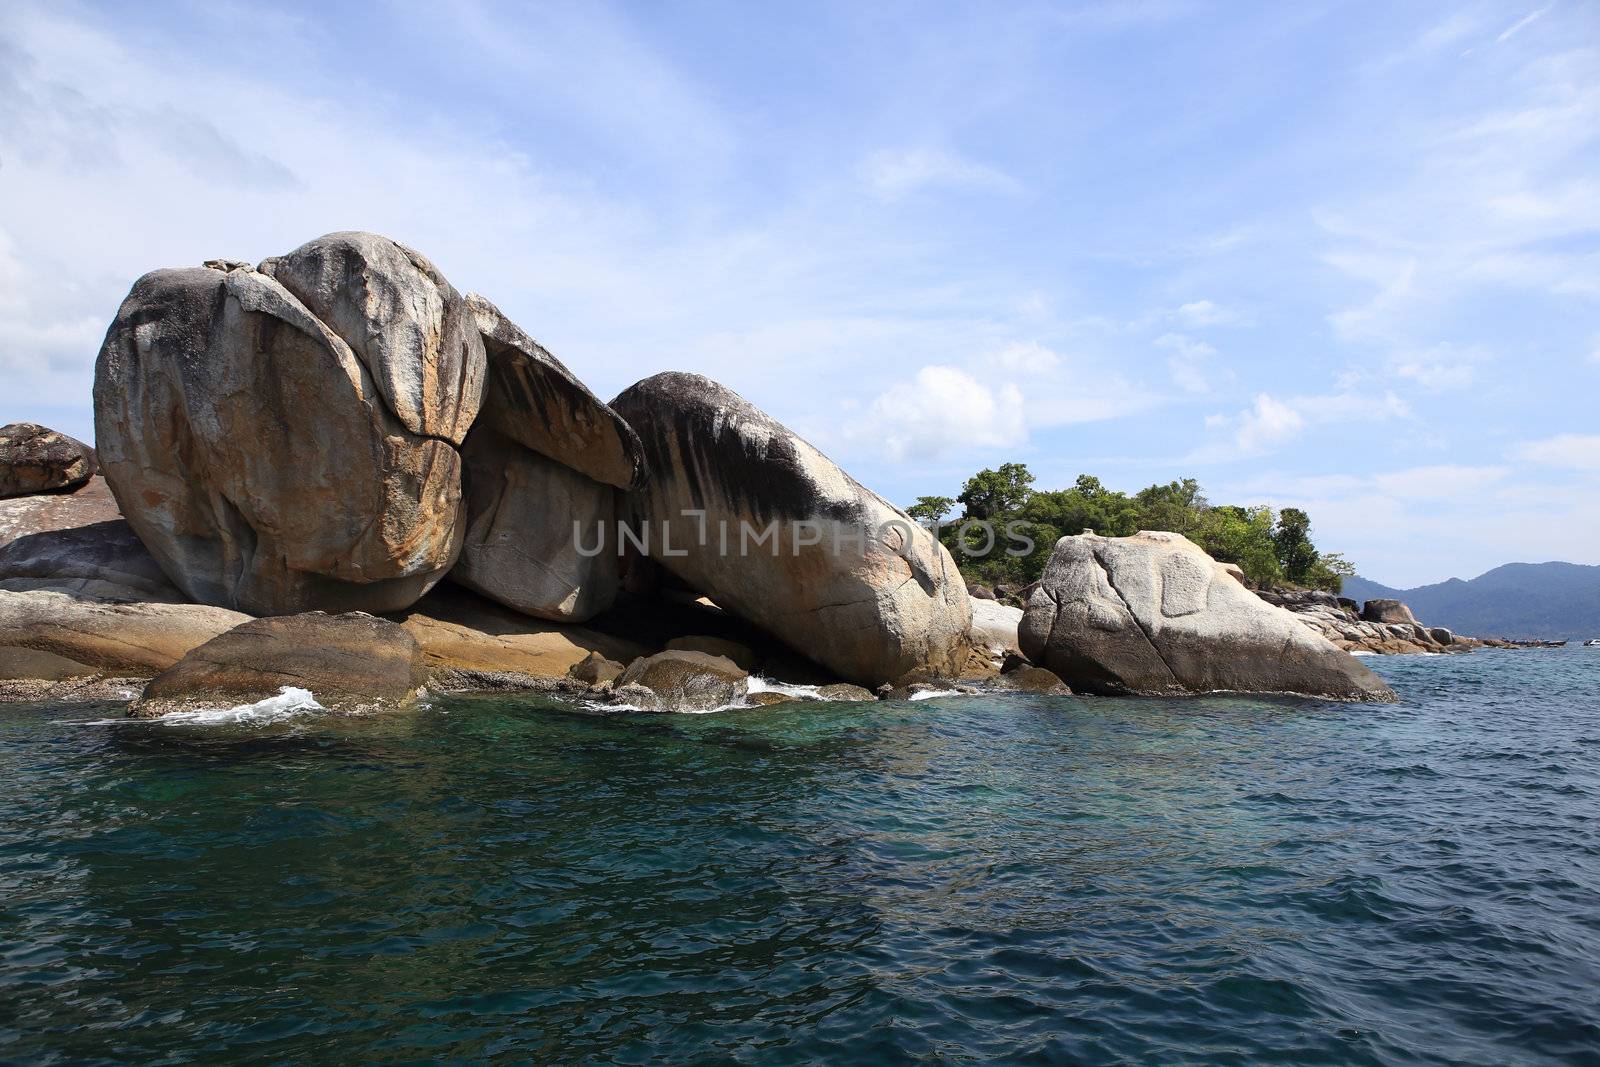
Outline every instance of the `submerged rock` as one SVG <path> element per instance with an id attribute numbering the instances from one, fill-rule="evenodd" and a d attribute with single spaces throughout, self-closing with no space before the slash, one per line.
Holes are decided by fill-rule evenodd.
<path id="1" fill-rule="evenodd" d="M 108 331 L 95 371 L 95 417 L 101 464 L 125 516 L 173 582 L 193 600 L 266 615 L 311 610 L 394 610 L 410 605 L 440 579 L 457 558 L 462 531 L 460 445 L 480 406 L 484 369 L 483 347 L 460 296 L 423 256 L 376 234 L 332 234 L 252 270 L 236 264 L 151 272 L 137 281 Z"/>
<path id="2" fill-rule="evenodd" d="M 847 683 L 834 683 L 819 687 L 818 694 L 819 699 L 834 701 L 848 701 L 861 702 L 877 700 L 877 696 L 871 691 L 863 687 Z"/>
<path id="3" fill-rule="evenodd" d="M 84 484 L 96 472 L 95 452 L 83 443 L 61 433 L 33 423 L 15 423 L 0 427 L 0 498 L 68 490 Z"/>
<path id="4" fill-rule="evenodd" d="M 1067 536 L 1058 542 L 1018 630 L 1023 653 L 1034 663 L 1051 669 L 1075 690 L 1109 694 L 1174 694 L 1222 691 L 1305 694 L 1343 700 L 1395 700 L 1392 690 L 1362 664 L 1299 622 L 1293 614 L 1259 600 L 1195 544 L 1178 534 L 1142 532 L 1133 537 Z"/>
<path id="5" fill-rule="evenodd" d="M 635 660 L 615 681 L 616 691 L 620 694 L 625 687 L 643 687 L 653 695 L 649 706 L 660 712 L 707 711 L 744 702 L 748 688 L 748 675 L 732 661 L 724 657 L 686 650 L 672 650 Z"/>
<path id="6" fill-rule="evenodd" d="M 725 610 L 759 626 L 846 679 L 873 686 L 924 668 L 952 678 L 964 667 L 971 614 L 966 588 L 948 552 L 922 527 L 860 485 L 808 443 L 728 389 L 696 374 L 664 373 L 637 383 L 612 401 L 612 407 L 639 433 L 652 474 L 645 487 L 631 496 L 634 518 L 647 529 L 649 555 Z"/>
<path id="7" fill-rule="evenodd" d="M 149 718 L 199 705 L 252 703 L 278 694 L 285 685 L 308 690 L 323 707 L 348 709 L 403 705 L 413 700 L 427 678 L 418 642 L 398 624 L 361 613 L 334 615 L 311 613 L 251 620 L 205 642 L 150 681 L 129 715 Z"/>

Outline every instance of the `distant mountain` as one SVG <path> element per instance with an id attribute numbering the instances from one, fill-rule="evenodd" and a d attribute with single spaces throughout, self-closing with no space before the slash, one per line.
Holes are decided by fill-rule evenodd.
<path id="1" fill-rule="evenodd" d="M 1392 588 L 1358 577 L 1345 580 L 1343 595 L 1359 601 L 1376 598 L 1391 598 L 1404 601 L 1423 624 L 1442 626 L 1467 636 L 1577 640 L 1600 636 L 1600 567 L 1558 562 L 1536 564 L 1516 563 L 1500 566 L 1468 581 L 1456 579 L 1406 590 Z"/>

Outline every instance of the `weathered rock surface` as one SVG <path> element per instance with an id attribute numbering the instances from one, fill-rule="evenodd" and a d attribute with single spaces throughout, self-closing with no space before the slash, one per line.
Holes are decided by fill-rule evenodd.
<path id="1" fill-rule="evenodd" d="M 1129 538 L 1110 538 L 1089 534 L 1061 538 L 1030 601 L 1018 634 L 1023 652 L 1034 663 L 1052 670 L 1074 690 L 1110 694 L 1176 694 L 1220 691 L 1304 694 L 1342 700 L 1394 700 L 1394 693 L 1365 666 L 1301 623 L 1292 613 L 1261 601 L 1194 544 L 1178 534 L 1145 532 Z"/>
<path id="2" fill-rule="evenodd" d="M 790 694 L 772 691 L 762 691 L 747 695 L 747 706 L 756 707 L 762 707 L 801 701 L 802 698 Z"/>
<path id="3" fill-rule="evenodd" d="M 323 707 L 347 709 L 402 705 L 412 701 L 427 677 L 418 643 L 404 628 L 390 621 L 359 613 L 336 615 L 314 612 L 250 620 L 200 645 L 149 682 L 130 714 L 136 717 L 151 717 L 195 705 L 252 703 L 275 695 L 287 686 L 309 690 Z"/>
<path id="4" fill-rule="evenodd" d="M 568 676 L 574 680 L 590 686 L 606 685 L 615 681 L 625 670 L 624 665 L 606 658 L 597 652 L 590 652 L 586 657 L 569 669 Z"/>
<path id="5" fill-rule="evenodd" d="M 125 516 L 173 582 L 193 600 L 266 615 L 308 610 L 397 610 L 415 601 L 455 563 L 463 528 L 458 449 L 480 406 L 484 371 L 483 346 L 460 297 L 423 256 L 370 234 L 332 234 L 252 270 L 236 264 L 151 272 L 135 283 L 104 340 L 96 370 L 95 416 L 101 466 Z"/>
<path id="6" fill-rule="evenodd" d="M 83 667 L 82 673 L 148 677 L 166 669 L 193 649 L 250 618 L 239 613 L 204 605 L 156 603 L 109 603 L 53 591 L 0 592 L 0 650 L 29 650 L 53 657 L 51 671 L 73 673 L 72 663 Z M 35 667 L 47 661 L 11 652 L 14 677 L 18 664 L 30 659 Z"/>
<path id="7" fill-rule="evenodd" d="M 672 650 L 634 660 L 616 681 L 617 692 L 631 686 L 643 687 L 652 694 L 651 706 L 655 710 L 673 712 L 699 712 L 744 702 L 748 689 L 748 675 L 733 662 L 723 657 L 685 650 Z"/>
<path id="8" fill-rule="evenodd" d="M 649 649 L 634 641 L 581 627 L 534 620 L 464 591 L 446 586 L 431 593 L 411 609 L 393 616 L 416 638 L 436 686 L 447 688 L 541 688 L 567 677 L 569 671 L 593 652 L 624 664 L 648 653 Z"/>
<path id="9" fill-rule="evenodd" d="M 748 672 L 757 669 L 760 659 L 752 649 L 736 641 L 707 635 L 688 635 L 669 639 L 664 646 L 666 650 L 695 651 L 732 660 L 741 670 Z"/>
<path id="10" fill-rule="evenodd" d="M 1052 671 L 1029 663 L 1021 654 L 1013 652 L 1005 656 L 1000 674 L 988 683 L 992 688 L 1045 695 L 1072 695 L 1071 689 Z"/>
<path id="11" fill-rule="evenodd" d="M 620 585 L 620 561 L 615 530 L 617 490 L 636 486 L 645 476 L 645 462 L 637 435 L 613 410 L 592 394 L 565 366 L 481 296 L 466 298 L 488 358 L 488 381 L 479 421 L 465 442 L 468 527 L 454 579 L 492 599 L 532 616 L 560 621 L 584 621 L 608 608 Z"/>
<path id="12" fill-rule="evenodd" d="M 95 473 L 96 465 L 94 451 L 83 443 L 61 433 L 33 423 L 15 423 L 0 427 L 0 498 L 68 490 L 84 484 Z"/>
<path id="13" fill-rule="evenodd" d="M 1373 599 L 1365 602 L 1361 615 L 1364 621 L 1386 624 L 1417 625 L 1417 620 L 1408 607 L 1398 600 L 1386 599 Z"/>
<path id="14" fill-rule="evenodd" d="M 480 295 L 469 294 L 467 302 L 481 335 L 488 359 L 489 383 L 482 410 L 482 422 L 516 442 L 602 484 L 625 489 L 639 486 L 647 474 L 639 437 L 620 415 L 596 397 L 558 360 Z"/>
<path id="15" fill-rule="evenodd" d="M 1023 610 L 997 601 L 974 598 L 972 602 L 972 621 L 970 639 L 973 648 L 986 668 L 996 671 L 1000 669 L 1007 654 L 1019 652 L 1018 631 L 1023 615 Z"/>
<path id="16" fill-rule="evenodd" d="M 103 478 L 96 476 L 75 492 L 14 498 L 0 502 L 0 591 L 52 590 L 91 598 L 175 602 L 185 601 L 118 510 L 114 499 Z"/>
<path id="17" fill-rule="evenodd" d="M 859 484 L 809 444 L 729 390 L 699 375 L 666 372 L 638 383 L 619 395 L 611 406 L 640 434 L 652 476 L 632 498 L 635 518 L 649 524 L 649 555 L 730 613 L 753 622 L 850 681 L 873 686 L 924 668 L 954 677 L 965 664 L 971 609 L 965 586 L 950 556 L 930 533 Z"/>
<path id="18" fill-rule="evenodd" d="M 1427 629 L 1416 623 L 1387 623 L 1367 621 L 1352 601 L 1326 592 L 1311 590 L 1261 590 L 1258 594 L 1263 600 L 1291 611 L 1302 621 L 1342 650 L 1380 654 L 1421 654 L 1465 652 L 1484 644 L 1478 640 L 1457 636 L 1442 628 Z"/>
<path id="19" fill-rule="evenodd" d="M 819 687 L 817 692 L 820 699 L 834 701 L 874 701 L 878 698 L 873 692 L 863 687 L 847 683 L 835 683 Z"/>
<path id="20" fill-rule="evenodd" d="M 619 555 L 615 546 L 616 491 L 518 444 L 489 427 L 476 427 L 465 442 L 467 527 L 460 559 L 450 574 L 452 580 L 527 615 L 557 621 L 582 622 L 607 609 L 614 601 L 620 585 Z"/>

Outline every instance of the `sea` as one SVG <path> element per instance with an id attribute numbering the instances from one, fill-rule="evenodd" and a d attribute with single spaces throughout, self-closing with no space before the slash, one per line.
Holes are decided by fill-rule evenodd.
<path id="1" fill-rule="evenodd" d="M 679 1064 L 1600 1064 L 1600 647 L 1367 659 L 1402 695 L 1392 706 L 1224 696 L 1182 700 L 944 695 L 908 703 L 793 703 L 708 714 L 607 713 L 533 696 L 440 696 L 415 711 L 361 719 L 323 711 L 306 694 L 166 721 L 124 722 L 115 704 L 0 706 L 0 1062 L 16 1064 L 428 1063 Z"/>

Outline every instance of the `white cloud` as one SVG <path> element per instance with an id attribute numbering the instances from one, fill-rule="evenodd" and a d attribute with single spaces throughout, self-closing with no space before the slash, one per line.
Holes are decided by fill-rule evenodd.
<path id="1" fill-rule="evenodd" d="M 1217 355 L 1217 350 L 1208 343 L 1175 333 L 1167 333 L 1156 339 L 1155 344 L 1160 347 L 1171 350 L 1173 354 L 1168 357 L 1167 365 L 1175 384 L 1185 392 L 1197 394 L 1209 392 L 1211 387 L 1207 372 L 1207 363 Z"/>
<path id="2" fill-rule="evenodd" d="M 1020 184 L 1010 176 L 994 168 L 947 152 L 930 149 L 884 150 L 872 154 L 863 165 L 863 176 L 870 189 L 882 199 L 894 200 L 931 188 L 1013 193 L 1020 191 Z"/>
<path id="3" fill-rule="evenodd" d="M 882 443 L 893 460 L 930 459 L 958 449 L 1018 446 L 1028 438 L 1021 391 L 1014 385 L 1006 384 L 993 388 L 957 367 L 934 365 L 921 368 L 912 380 L 891 387 L 873 402 L 863 436 Z"/>
<path id="4" fill-rule="evenodd" d="M 1233 454 L 1240 456 L 1256 455 L 1296 438 L 1305 428 L 1306 420 L 1295 408 L 1264 393 L 1259 393 L 1251 407 L 1233 416 L 1210 415 L 1205 422 L 1208 428 L 1225 432 Z"/>
<path id="5" fill-rule="evenodd" d="M 1037 342 L 1015 342 L 989 354 L 984 361 L 991 367 L 1010 374 L 1031 375 L 1047 374 L 1058 369 L 1061 364 L 1061 356 Z"/>
<path id="6" fill-rule="evenodd" d="M 1523 443 L 1512 450 L 1513 457 L 1527 462 L 1567 469 L 1590 471 L 1600 471 L 1600 434 L 1586 434 L 1566 433 L 1535 441 Z"/>
<path id="7" fill-rule="evenodd" d="M 1399 377 L 1414 381 L 1431 392 L 1441 392 L 1466 388 L 1476 381 L 1479 367 L 1490 360 L 1490 354 L 1481 346 L 1458 346 L 1447 342 L 1435 345 L 1423 352 L 1399 354 L 1391 359 L 1390 371 Z"/>
<path id="8" fill-rule="evenodd" d="M 1371 422 L 1410 417 L 1412 409 L 1392 391 L 1375 395 L 1347 391 L 1331 395 L 1297 396 L 1280 399 L 1265 393 L 1258 393 L 1251 406 L 1232 415 L 1212 414 L 1204 420 L 1211 440 L 1188 455 L 1188 461 L 1198 463 L 1224 462 L 1268 454 L 1300 437 L 1308 428 L 1324 425 L 1346 425 L 1353 422 Z"/>

